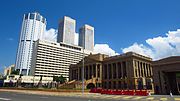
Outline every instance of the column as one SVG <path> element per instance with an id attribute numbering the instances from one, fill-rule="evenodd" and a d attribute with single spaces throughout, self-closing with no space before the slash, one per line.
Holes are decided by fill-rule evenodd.
<path id="1" fill-rule="evenodd" d="M 123 78 L 124 77 L 123 74 L 123 68 L 124 70 L 122 63 L 123 62 L 120 62 L 121 68 L 121 77 Z"/>
<path id="2" fill-rule="evenodd" d="M 90 66 L 88 64 L 88 81 L 90 78 Z"/>
<path id="3" fill-rule="evenodd" d="M 141 69 L 141 65 L 139 61 L 138 64 L 140 77 L 142 77 Z"/>
<path id="4" fill-rule="evenodd" d="M 99 69 L 100 74 L 100 78 L 102 81 L 102 66 L 103 65 L 99 64 L 100 68 L 99 66 L 100 71 Z"/>
<path id="5" fill-rule="evenodd" d="M 97 63 L 95 67 L 96 67 L 96 73 L 95 77 L 98 78 L 97 74 L 98 76 L 97 69 Z"/>
<path id="6" fill-rule="evenodd" d="M 134 63 L 136 63 L 137 75 L 138 79 L 139 77 L 139 66 L 137 61 Z"/>
<path id="7" fill-rule="evenodd" d="M 86 79 L 86 66 L 84 66 L 84 79 Z"/>
<path id="8" fill-rule="evenodd" d="M 113 73 L 115 72 L 113 70 L 114 66 L 113 68 L 113 63 L 111 63 L 111 67 L 112 75 L 112 79 L 114 79 L 114 77 Z M 112 84 L 113 86 L 113 83 Z"/>
<path id="9" fill-rule="evenodd" d="M 116 67 L 116 80 L 119 76 L 118 75 L 119 66 L 118 68 L 118 63 L 119 62 L 115 63 Z"/>
<path id="10" fill-rule="evenodd" d="M 78 66 L 77 73 L 77 80 L 79 80 L 80 76 L 79 77 L 80 72 L 79 74 L 79 68 Z"/>
<path id="11" fill-rule="evenodd" d="M 145 69 L 145 63 L 144 62 L 142 63 L 143 69 L 143 76 L 145 77 L 146 76 Z"/>
<path id="12" fill-rule="evenodd" d="M 152 69 L 151 65 L 149 64 L 151 77 L 153 76 Z"/>
<path id="13" fill-rule="evenodd" d="M 147 76 L 150 77 L 149 68 L 148 69 L 148 64 L 146 62 L 146 64 Z"/>
<path id="14" fill-rule="evenodd" d="M 148 71 L 146 63 L 147 64 L 145 61 L 145 70 L 146 74 L 145 77 L 148 77 Z"/>

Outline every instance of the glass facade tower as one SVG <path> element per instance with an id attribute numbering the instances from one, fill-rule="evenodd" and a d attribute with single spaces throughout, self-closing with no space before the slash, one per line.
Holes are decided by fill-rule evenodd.
<path id="1" fill-rule="evenodd" d="M 58 33 L 57 40 L 59 43 L 62 42 L 68 44 L 74 44 L 75 32 L 76 21 L 73 19 L 69 17 L 65 16 L 64 17 L 64 18 L 60 20 L 59 25 Z"/>
<path id="2" fill-rule="evenodd" d="M 83 48 L 90 51 L 93 51 L 94 47 L 94 27 L 91 26 L 86 24 L 87 25 L 85 25 L 79 29 L 79 46 L 85 47 Z"/>

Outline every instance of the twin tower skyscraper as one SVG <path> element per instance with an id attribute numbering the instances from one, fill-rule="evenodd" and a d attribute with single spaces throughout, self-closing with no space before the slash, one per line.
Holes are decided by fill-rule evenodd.
<path id="1" fill-rule="evenodd" d="M 31 62 L 33 51 L 33 43 L 38 40 L 43 40 L 43 36 L 45 32 L 47 23 L 46 18 L 45 18 L 38 13 L 36 12 L 34 13 L 32 13 L 24 14 L 22 25 L 19 42 L 17 54 L 16 59 L 15 68 L 17 71 L 18 69 L 20 74 L 27 75 L 29 74 L 29 71 L 31 66 Z M 73 45 L 75 44 L 76 23 L 76 21 L 70 17 L 64 16 L 59 22 L 58 31 L 57 42 L 59 43 L 61 42 L 66 44 Z M 94 29 L 92 26 L 88 25 L 83 25 L 79 30 L 79 41 L 78 45 L 89 51 L 93 51 L 94 45 Z"/>
<path id="2" fill-rule="evenodd" d="M 76 21 L 73 19 L 69 17 L 65 16 L 64 17 L 64 18 L 60 20 L 59 25 L 57 40 L 58 42 L 62 42 L 68 44 L 74 44 L 75 36 L 75 32 L 76 34 L 75 29 L 76 31 L 75 25 L 76 27 Z M 88 50 L 93 51 L 94 45 L 94 27 L 91 26 L 86 24 L 87 25 L 85 25 L 79 29 L 79 41 L 78 45 L 82 47 L 84 47 L 84 49 Z"/>

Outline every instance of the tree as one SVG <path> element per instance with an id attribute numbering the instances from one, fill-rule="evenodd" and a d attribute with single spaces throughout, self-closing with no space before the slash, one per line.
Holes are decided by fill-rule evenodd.
<path id="1" fill-rule="evenodd" d="M 18 75 L 19 75 L 19 71 L 17 70 L 15 70 L 11 72 L 11 74 Z"/>
<path id="2" fill-rule="evenodd" d="M 57 77 L 59 76 L 54 76 L 53 79 L 53 81 L 60 82 L 60 84 L 64 83 L 66 80 L 66 78 L 61 75 L 62 76 Z"/>

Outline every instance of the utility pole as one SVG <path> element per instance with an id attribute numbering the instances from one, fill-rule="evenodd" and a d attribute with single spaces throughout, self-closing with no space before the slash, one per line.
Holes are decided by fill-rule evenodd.
<path id="1" fill-rule="evenodd" d="M 83 49 L 83 58 L 82 63 L 83 61 L 82 68 L 82 93 L 84 96 L 84 56 L 85 58 L 84 53 L 84 46 Z"/>

